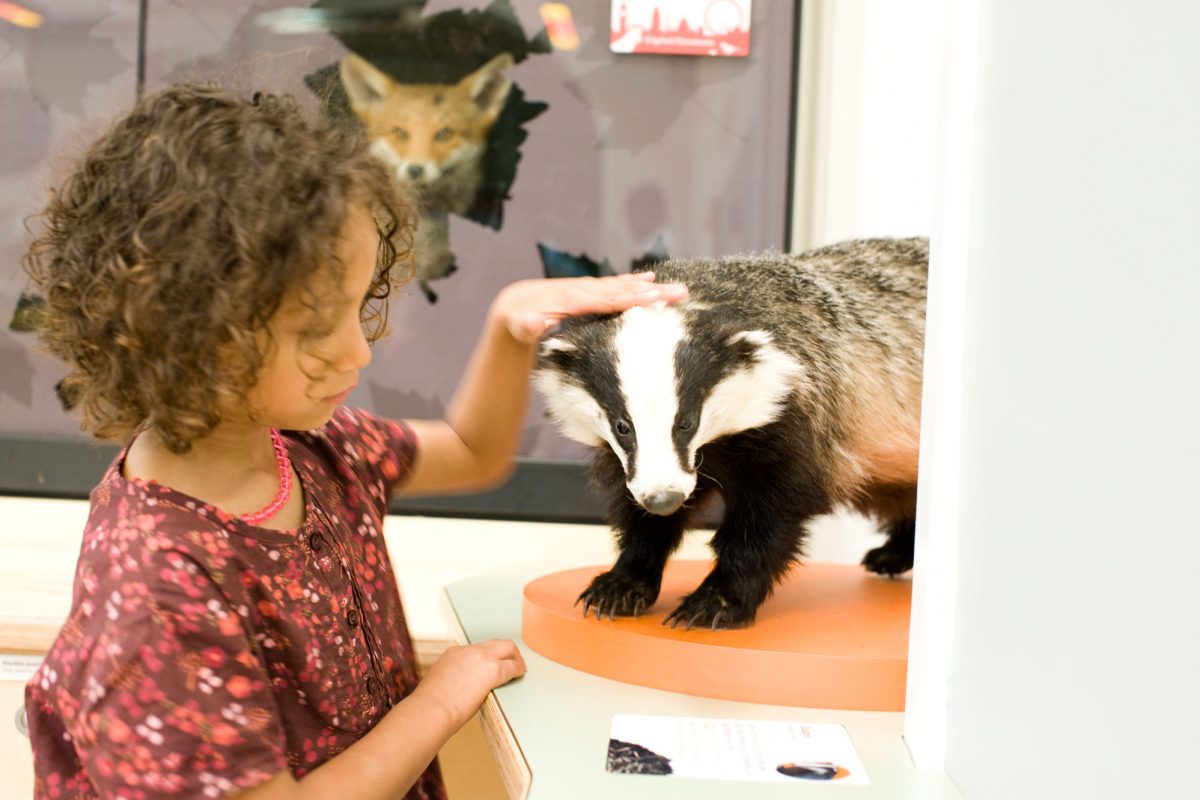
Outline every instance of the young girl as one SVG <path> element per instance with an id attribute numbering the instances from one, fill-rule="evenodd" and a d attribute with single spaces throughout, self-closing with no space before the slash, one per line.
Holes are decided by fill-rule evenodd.
<path id="1" fill-rule="evenodd" d="M 127 443 L 94 491 L 80 554 L 70 615 L 25 695 L 39 798 L 193 798 L 438 798 L 445 795 L 433 756 L 494 689 L 525 671 L 517 646 L 505 639 L 449 649 L 420 682 L 382 530 L 390 493 L 469 491 L 493 485 L 507 475 L 516 446 L 538 337 L 558 319 L 683 298 L 687 290 L 634 278 L 522 281 L 500 292 L 444 421 L 394 422 L 342 405 L 370 358 L 369 341 L 381 330 L 394 262 L 406 263 L 413 214 L 358 138 L 328 123 L 307 119 L 290 98 L 258 94 L 250 102 L 214 88 L 179 86 L 147 97 L 94 144 L 74 173 L 53 193 L 25 266 L 46 300 L 42 338 L 71 368 L 61 387 L 93 434 Z"/>

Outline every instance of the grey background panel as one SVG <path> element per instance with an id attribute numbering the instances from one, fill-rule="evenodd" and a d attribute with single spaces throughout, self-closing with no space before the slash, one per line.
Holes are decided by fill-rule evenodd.
<path id="1" fill-rule="evenodd" d="M 509 72 L 529 101 L 548 103 L 548 110 L 530 122 L 500 231 L 453 215 L 449 232 L 460 270 L 435 284 L 439 302 L 431 304 L 410 284 L 391 303 L 390 335 L 375 346 L 373 360 L 348 402 L 391 417 L 438 417 L 453 393 L 491 300 L 502 287 L 515 280 L 543 276 L 537 244 L 610 262 L 618 272 L 661 239 L 672 256 L 711 255 L 784 247 L 787 227 L 798 3 L 754 3 L 751 54 L 745 59 L 612 54 L 608 49 L 609 2 L 573 5 L 582 45 L 577 51 L 532 54 Z M 144 20 L 133 3 L 113 9 L 98 0 L 66 0 L 36 33 L 3 31 L 0 88 L 14 124 L 34 127 L 17 170 L 0 168 L 0 416 L 0 451 L 27 454 L 39 448 L 26 437 L 50 437 L 38 462 L 59 456 L 60 438 L 77 443 L 72 460 L 91 450 L 74 417 L 63 412 L 53 391 L 65 368 L 37 349 L 35 336 L 6 329 L 26 282 L 17 262 L 29 238 L 19 221 L 40 207 L 45 191 L 104 124 L 132 101 L 139 73 L 148 92 L 182 79 L 216 80 L 234 89 L 290 91 L 314 105 L 303 76 L 337 61 L 347 50 L 328 32 L 277 33 L 261 23 L 263 14 L 296 4 L 275 0 L 241 4 L 215 4 L 194 0 L 148 5 Z M 526 509 L 546 501 L 552 518 L 573 519 L 541 487 L 560 464 L 567 498 L 589 497 L 580 477 L 586 450 L 556 434 L 535 396 L 530 404 L 511 492 L 490 494 L 497 504 Z M 81 490 L 67 474 L 50 468 L 40 485 L 26 480 L 33 472 L 17 467 L 0 471 L 0 492 L 49 491 L 76 495 Z M 542 29 L 535 0 L 516 0 L 511 4 L 527 37 Z M 489 3 L 430 0 L 425 15 L 456 8 L 480 9 Z M 72 85 L 43 65 L 53 63 L 75 77 Z M 145 48 L 139 62 L 138 23 L 145 23 Z M 522 476 L 537 473 L 541 482 L 525 488 Z M 461 501 L 468 509 L 485 501 Z"/>

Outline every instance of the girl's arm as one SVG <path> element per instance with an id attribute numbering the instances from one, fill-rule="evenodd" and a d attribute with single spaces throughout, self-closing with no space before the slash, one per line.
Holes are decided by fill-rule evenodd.
<path id="1" fill-rule="evenodd" d="M 414 494 L 481 490 L 502 482 L 510 474 L 523 422 L 539 337 L 552 325 L 570 316 L 594 313 L 613 313 L 659 301 L 676 302 L 687 297 L 686 287 L 676 284 L 653 284 L 653 273 L 637 273 L 620 277 L 535 280 L 523 281 L 507 286 L 493 302 L 480 339 L 443 421 L 410 421 L 420 443 L 416 461 L 397 493 Z"/>
<path id="2" fill-rule="evenodd" d="M 395 800 L 409 790 L 449 738 L 471 718 L 489 691 L 525 673 L 525 664 L 516 645 L 511 640 L 494 640 L 448 649 L 429 670 L 412 694 L 394 707 L 363 738 L 298 781 L 286 769 L 252 789 L 233 795 L 238 800 L 376 800 Z"/>

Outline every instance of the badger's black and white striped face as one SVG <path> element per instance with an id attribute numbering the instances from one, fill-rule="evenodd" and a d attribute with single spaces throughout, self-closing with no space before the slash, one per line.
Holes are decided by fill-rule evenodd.
<path id="1" fill-rule="evenodd" d="M 720 315 L 696 307 L 659 305 L 631 309 L 618 316 L 572 320 L 543 344 L 534 382 L 545 399 L 547 410 L 565 436 L 590 446 L 608 446 L 623 464 L 629 491 L 638 503 L 655 514 L 673 514 L 696 489 L 698 449 L 725 435 L 763 426 L 775 420 L 803 374 L 801 365 L 775 345 L 770 334 L 760 330 L 736 330 L 720 323 Z"/>

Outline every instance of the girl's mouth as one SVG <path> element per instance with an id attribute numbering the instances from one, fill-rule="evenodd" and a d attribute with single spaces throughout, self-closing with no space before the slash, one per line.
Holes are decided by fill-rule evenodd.
<path id="1" fill-rule="evenodd" d="M 348 398 L 354 387 L 353 386 L 337 394 L 323 398 L 322 402 L 337 405 L 343 404 Z"/>

